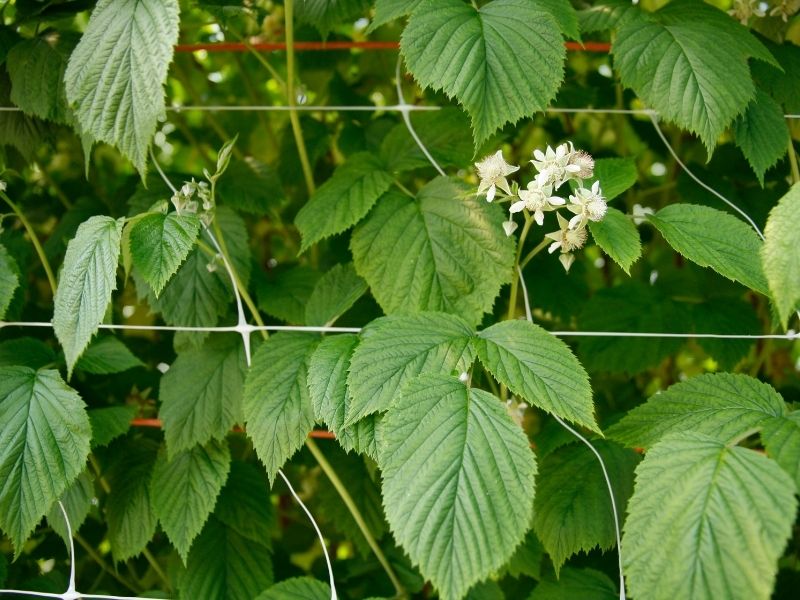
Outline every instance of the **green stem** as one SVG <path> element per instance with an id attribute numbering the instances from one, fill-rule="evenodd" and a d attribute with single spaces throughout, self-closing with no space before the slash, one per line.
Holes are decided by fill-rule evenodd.
<path id="1" fill-rule="evenodd" d="M 788 153 L 791 171 L 792 180 L 793 184 L 800 182 L 800 169 L 798 166 L 798 162 L 796 152 L 794 146 L 793 141 L 790 134 L 788 146 Z"/>
<path id="2" fill-rule="evenodd" d="M 374 538 L 358 508 L 344 485 L 313 439 L 307 439 L 306 445 L 311 452 L 342 499 L 378 560 L 385 571 L 395 589 L 397 598 L 408 598 L 408 594 L 392 568 L 382 550 Z"/>
<path id="3" fill-rule="evenodd" d="M 287 80 L 286 84 L 287 94 L 287 103 L 290 108 L 289 113 L 292 128 L 302 168 L 306 186 L 309 196 L 313 195 L 315 188 L 312 170 L 305 145 L 301 126 L 298 114 L 296 110 L 295 73 L 295 62 L 293 16 L 293 0 L 284 0 L 285 35 L 287 50 Z"/>
<path id="4" fill-rule="evenodd" d="M 524 269 L 527 265 L 534 257 L 551 243 L 551 240 L 545 239 L 529 252 L 523 260 L 519 264 L 520 269 Z"/>
<path id="5" fill-rule="evenodd" d="M 412 198 L 416 198 L 415 194 L 414 194 L 396 178 L 394 180 L 394 184 L 403 192 Z"/>
<path id="6" fill-rule="evenodd" d="M 164 584 L 166 591 L 171 591 L 171 585 L 169 580 L 167 576 L 152 553 L 145 547 L 142 551 L 143 556 L 144 556 L 151 567 Z"/>
<path id="7" fill-rule="evenodd" d="M 514 319 L 516 315 L 516 309 L 518 290 L 518 284 L 519 280 L 517 274 L 517 268 L 520 263 L 520 260 L 526 238 L 534 221 L 526 211 L 524 211 L 525 222 L 519 238 L 517 251 L 514 264 L 514 268 L 511 286 L 508 311 L 506 320 Z"/>
<path id="8" fill-rule="evenodd" d="M 72 536 L 87 553 L 92 560 L 106 573 L 115 579 L 119 583 L 138 595 L 141 591 L 136 585 L 125 578 L 109 567 L 107 563 L 103 559 L 95 550 L 92 545 L 87 542 L 81 535 L 76 532 Z"/>
<path id="9" fill-rule="evenodd" d="M 57 286 L 56 279 L 42 246 L 31 224 L 19 208 L 4 192 L 0 192 L 0 196 L 13 211 L 23 225 L 31 239 L 33 245 L 47 276 L 48 281 L 53 295 L 55 297 Z"/>

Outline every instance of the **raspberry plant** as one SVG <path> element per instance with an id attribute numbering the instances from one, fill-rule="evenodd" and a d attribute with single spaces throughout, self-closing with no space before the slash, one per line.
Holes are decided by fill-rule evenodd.
<path id="1" fill-rule="evenodd" d="M 798 582 L 797 492 L 800 481 L 800 354 L 795 332 L 800 304 L 800 175 L 794 145 L 800 108 L 800 3 L 793 0 L 572 0 L 7 0 L 0 10 L 0 283 L 0 592 L 64 598 L 120 596 L 207 599 L 443 598 L 751 599 L 792 597 Z"/>

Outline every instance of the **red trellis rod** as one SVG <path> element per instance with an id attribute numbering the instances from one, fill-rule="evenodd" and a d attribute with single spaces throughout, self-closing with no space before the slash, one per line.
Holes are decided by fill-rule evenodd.
<path id="1" fill-rule="evenodd" d="M 162 428 L 163 423 L 160 419 L 154 418 L 138 418 L 131 421 L 131 426 L 136 427 Z M 309 433 L 309 437 L 320 439 L 335 439 L 335 435 L 331 432 L 322 430 L 314 430 Z M 242 431 L 238 426 L 234 431 Z"/>
<path id="2" fill-rule="evenodd" d="M 322 51 L 356 49 L 367 50 L 399 50 L 399 42 L 385 41 L 301 41 L 294 44 L 295 49 L 299 51 Z M 181 44 L 175 46 L 175 52 L 192 52 L 202 50 L 209 52 L 246 52 L 250 49 L 265 51 L 280 51 L 286 49 L 286 44 L 282 42 L 267 42 L 247 44 L 234 42 L 215 42 L 213 43 Z M 589 41 L 582 44 L 575 42 L 566 42 L 565 47 L 571 51 L 585 51 L 603 53 L 610 52 L 610 43 Z"/>

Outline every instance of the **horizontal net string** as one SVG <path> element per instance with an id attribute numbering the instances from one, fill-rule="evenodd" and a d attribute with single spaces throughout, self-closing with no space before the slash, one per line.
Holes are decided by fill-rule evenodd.
<path id="1" fill-rule="evenodd" d="M 238 334 L 262 331 L 273 332 L 285 331 L 327 333 L 360 333 L 363 328 L 353 327 L 338 327 L 275 325 L 256 326 L 247 324 L 232 326 L 207 327 L 174 326 L 164 325 L 100 324 L 99 329 L 113 330 L 195 332 L 238 333 Z M 728 334 L 693 332 L 639 332 L 554 330 L 547 332 L 556 337 L 600 337 L 669 338 L 734 339 L 748 339 L 757 340 L 761 339 L 792 340 L 800 339 L 800 333 L 791 330 L 784 334 Z M 0 329 L 7 327 L 28 327 L 53 328 L 52 322 L 10 322 L 0 321 Z"/>

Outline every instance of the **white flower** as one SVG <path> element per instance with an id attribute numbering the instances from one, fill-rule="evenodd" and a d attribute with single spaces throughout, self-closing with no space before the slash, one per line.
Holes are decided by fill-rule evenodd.
<path id="1" fill-rule="evenodd" d="M 512 220 L 508 219 L 510 220 L 502 222 L 502 226 L 507 236 L 511 236 L 517 228 L 517 224 Z"/>
<path id="2" fill-rule="evenodd" d="M 552 253 L 556 250 L 560 249 L 562 253 L 568 253 L 583 247 L 588 237 L 585 227 L 570 228 L 569 221 L 562 217 L 560 213 L 557 214 L 560 230 L 546 234 L 545 237 L 549 239 L 554 240 L 548 248 L 548 252 Z"/>
<path id="3" fill-rule="evenodd" d="M 594 160 L 589 154 L 581 150 L 575 150 L 573 148 L 569 158 L 569 163 L 566 168 L 568 172 L 574 175 L 577 179 L 582 180 L 588 179 L 592 177 L 594 173 Z M 570 142 L 570 146 L 572 149 L 572 145 Z"/>
<path id="4" fill-rule="evenodd" d="M 800 0 L 780 0 L 774 8 L 769 13 L 770 16 L 779 16 L 784 22 L 788 22 L 788 19 L 800 10 Z"/>
<path id="5" fill-rule="evenodd" d="M 520 200 L 512 204 L 509 209 L 510 213 L 515 213 L 526 209 L 532 213 L 537 224 L 542 226 L 544 218 L 544 212 L 554 210 L 559 206 L 563 206 L 566 202 L 563 198 L 551 195 L 553 190 L 551 185 L 540 185 L 537 180 L 527 183 L 527 189 L 518 191 Z"/>
<path id="6" fill-rule="evenodd" d="M 486 192 L 486 197 L 488 202 L 492 202 L 495 196 L 497 186 L 507 194 L 511 196 L 511 191 L 506 177 L 511 174 L 519 170 L 519 166 L 510 165 L 505 161 L 501 149 L 494 154 L 488 156 L 481 161 L 475 164 L 480 180 L 478 191 L 479 195 Z"/>
<path id="7" fill-rule="evenodd" d="M 646 221 L 648 216 L 655 214 L 653 209 L 649 207 L 643 207 L 638 203 L 634 205 L 632 211 L 634 225 L 639 225 Z"/>
<path id="8" fill-rule="evenodd" d="M 751 16 L 764 17 L 766 13 L 764 9 L 761 5 L 763 0 L 734 0 L 733 7 L 732 9 L 728 11 L 728 14 L 739 20 L 743 25 L 747 25 L 751 17 Z"/>
<path id="9" fill-rule="evenodd" d="M 566 207 L 576 215 L 570 219 L 569 224 L 570 229 L 585 225 L 587 220 L 596 221 L 602 220 L 607 211 L 607 205 L 599 186 L 599 181 L 596 181 L 590 189 L 582 187 L 577 188 L 574 195 L 569 196 L 570 204 Z"/>
<path id="10" fill-rule="evenodd" d="M 544 153 L 538 149 L 534 150 L 531 162 L 538 172 L 537 181 L 541 186 L 550 185 L 557 189 L 570 177 L 567 167 L 569 163 L 571 152 L 570 146 L 567 143 L 557 146 L 555 150 L 548 145 Z"/>

